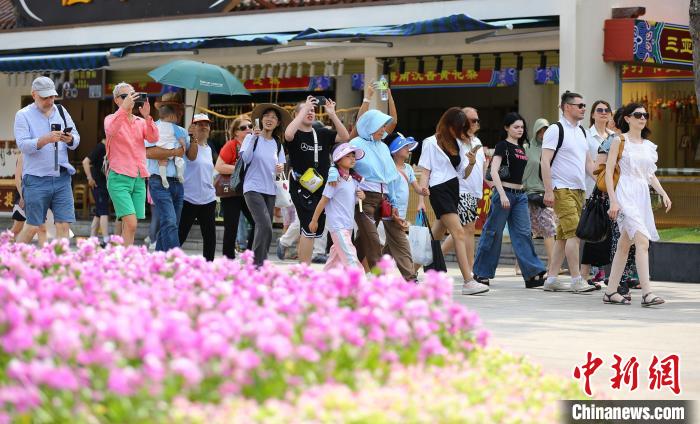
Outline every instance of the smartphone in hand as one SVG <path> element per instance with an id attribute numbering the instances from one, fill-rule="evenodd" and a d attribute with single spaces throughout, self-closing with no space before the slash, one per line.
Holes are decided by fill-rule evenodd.
<path id="1" fill-rule="evenodd" d="M 51 124 L 51 131 L 61 131 L 61 124 Z"/>
<path id="2" fill-rule="evenodd" d="M 70 134 L 72 132 L 73 128 L 72 127 L 68 127 L 63 130 L 64 135 L 65 134 Z"/>
<path id="3" fill-rule="evenodd" d="M 319 105 L 322 106 L 326 104 L 327 100 L 328 99 L 324 96 L 315 96 L 316 100 L 317 100 Z"/>

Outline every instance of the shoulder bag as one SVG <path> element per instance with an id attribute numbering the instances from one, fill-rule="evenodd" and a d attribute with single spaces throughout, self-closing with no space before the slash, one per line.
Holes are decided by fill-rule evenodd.
<path id="1" fill-rule="evenodd" d="M 500 180 L 502 181 L 510 178 L 509 161 L 509 157 L 508 146 L 506 146 L 506 163 L 504 167 L 502 162 L 498 172 Z M 492 181 L 491 172 L 491 165 L 492 161 L 490 161 L 486 173 L 486 180 Z"/>
<path id="2" fill-rule="evenodd" d="M 613 172 L 613 191 L 616 187 L 620 176 L 620 171 L 619 162 L 622 156 L 624 149 L 625 139 L 623 134 L 619 135 L 621 141 L 619 147 L 615 166 Z M 606 171 L 606 163 L 599 165 L 598 169 L 594 171 L 594 175 L 596 175 L 596 186 L 601 192 L 607 193 L 607 187 L 605 179 Z"/>

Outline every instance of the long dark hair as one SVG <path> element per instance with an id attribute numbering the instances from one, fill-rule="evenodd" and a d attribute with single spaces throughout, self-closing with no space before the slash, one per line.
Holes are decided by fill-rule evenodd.
<path id="1" fill-rule="evenodd" d="M 618 126 L 622 133 L 626 133 L 630 131 L 629 123 L 623 118 L 631 115 L 635 110 L 639 108 L 643 108 L 646 110 L 645 106 L 640 103 L 634 103 L 634 102 L 626 105 L 621 108 L 619 122 L 615 122 Z M 641 136 L 644 140 L 651 134 L 651 130 L 646 125 L 641 132 Z M 648 118 L 647 121 L 648 124 Z"/>
<path id="2" fill-rule="evenodd" d="M 596 100 L 593 104 L 591 108 L 590 115 L 590 124 L 592 127 L 595 123 L 595 121 L 593 115 L 595 112 L 596 107 L 600 104 L 602 104 L 606 105 L 608 109 L 612 110 L 611 106 L 610 105 L 607 101 L 603 100 Z"/>
<path id="3" fill-rule="evenodd" d="M 505 115 L 502 128 L 500 132 L 500 137 L 502 140 L 506 140 L 508 135 L 506 128 L 509 127 L 518 120 L 522 121 L 523 125 L 523 133 L 520 139 L 518 139 L 518 145 L 522 147 L 524 143 L 528 142 L 528 137 L 526 121 L 519 113 L 515 112 L 511 112 Z"/>
<path id="4" fill-rule="evenodd" d="M 436 132 L 436 137 L 438 146 L 449 155 L 455 155 L 459 153 L 459 148 L 455 138 L 465 139 L 469 139 L 468 133 L 470 125 L 465 113 L 458 107 L 451 107 L 442 115 L 437 125 Z"/>

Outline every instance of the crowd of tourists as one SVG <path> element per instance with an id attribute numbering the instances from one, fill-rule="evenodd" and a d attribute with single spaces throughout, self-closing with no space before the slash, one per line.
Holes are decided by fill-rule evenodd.
<path id="1" fill-rule="evenodd" d="M 272 244 L 275 207 L 284 210 L 286 232 L 276 245 L 281 260 L 296 241 L 298 261 L 306 263 L 329 252 L 324 268 L 357 267 L 369 272 L 385 253 L 392 257 L 405 281 L 417 282 L 420 266 L 414 263 L 407 218 L 411 190 L 418 198 L 416 209 L 421 218 L 429 206 L 436 218 L 429 227 L 434 240 L 443 240 L 440 254 L 454 250 L 463 282 L 462 295 L 487 293 L 499 263 L 503 236 L 507 230 L 526 288 L 583 293 L 601 289 L 606 282 L 603 299 L 606 304 L 630 304 L 630 289 L 641 288 L 641 304 L 647 307 L 665 302 L 650 290 L 648 244 L 658 239 L 652 212 L 649 185 L 661 196 L 667 211 L 672 203 L 656 177 L 657 146 L 649 140 L 648 113 L 642 104 L 632 103 L 613 111 L 608 102 L 597 99 L 590 108 L 588 129 L 581 125 L 589 111 L 582 95 L 567 91 L 561 97 L 559 122 L 536 119 L 529 135 L 527 121 L 515 111 L 505 115 L 490 163 L 478 134 L 480 127 L 479 111 L 472 107 L 451 107 L 442 114 L 432 135 L 421 142 L 399 132 L 395 101 L 388 90 L 388 114 L 370 107 L 375 90 L 369 84 L 351 132 L 338 117 L 333 100 L 311 96 L 298 103 L 293 114 L 275 103 L 257 104 L 251 113 L 233 121 L 227 142 L 217 155 L 210 146 L 211 119 L 205 114 L 195 114 L 187 130 L 181 126 L 185 107 L 178 102 L 156 101 L 158 122 L 152 118 L 150 101 L 125 82 L 113 89 L 116 111 L 104 119 L 105 139 L 81 162 L 96 203 L 91 235 L 102 234 L 102 244 L 109 242 L 108 224 L 110 201 L 120 225 L 118 232 L 126 246 L 134 243 L 138 221 L 146 218 L 146 203 L 151 205 L 151 229 L 148 240 L 158 252 L 183 246 L 195 221 L 200 225 L 204 258 L 214 260 L 217 241 L 216 218 L 218 197 L 223 215 L 223 256 L 235 258 L 238 245 L 253 251 L 255 265 L 263 265 Z M 51 79 L 39 76 L 32 84 L 33 103 L 16 113 L 14 132 L 21 154 L 16 173 L 17 189 L 13 231 L 18 242 L 46 242 L 48 225 L 55 228 L 55 237 L 68 237 L 76 215 L 70 179 L 77 171 L 69 162 L 68 151 L 77 149 L 81 138 L 68 110 L 53 102 L 57 94 Z M 579 259 L 581 218 L 585 202 L 605 205 L 604 238 L 585 241 Z M 476 225 L 485 184 L 491 188 L 490 207 L 476 244 Z M 536 252 L 532 237 L 543 238 L 548 263 L 542 263 Z M 416 171 L 408 162 L 412 152 L 421 143 L 421 152 Z M 316 120 L 322 107 L 328 120 L 328 127 Z M 570 278 L 559 277 L 565 258 Z M 612 263 L 609 277 L 603 269 Z"/>

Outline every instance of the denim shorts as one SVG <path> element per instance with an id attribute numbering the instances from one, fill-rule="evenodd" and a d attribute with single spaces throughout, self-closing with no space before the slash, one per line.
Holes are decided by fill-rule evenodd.
<path id="1" fill-rule="evenodd" d="M 93 188 L 93 195 L 95 202 L 95 211 L 94 215 L 98 217 L 105 216 L 109 215 L 109 205 L 110 199 L 108 191 L 106 187 L 101 186 L 97 186 Z"/>
<path id="2" fill-rule="evenodd" d="M 75 222 L 74 200 L 71 185 L 71 176 L 63 169 L 58 177 L 47 176 L 45 177 L 40 177 L 27 174 L 23 176 L 22 183 L 23 197 L 25 201 L 25 207 L 24 209 L 28 225 L 37 226 L 44 224 L 46 220 L 47 211 L 50 207 L 54 215 L 54 221 L 57 223 L 71 223 Z"/>

